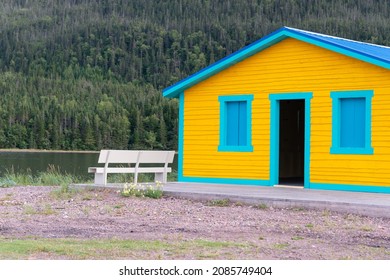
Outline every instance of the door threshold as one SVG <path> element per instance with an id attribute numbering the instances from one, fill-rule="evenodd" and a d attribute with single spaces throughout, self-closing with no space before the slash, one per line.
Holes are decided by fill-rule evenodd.
<path id="1" fill-rule="evenodd" d="M 287 188 L 300 189 L 304 189 L 304 186 L 298 185 L 291 185 L 285 184 L 287 185 L 281 184 L 277 184 L 279 185 L 274 185 L 274 187 L 283 188 Z"/>

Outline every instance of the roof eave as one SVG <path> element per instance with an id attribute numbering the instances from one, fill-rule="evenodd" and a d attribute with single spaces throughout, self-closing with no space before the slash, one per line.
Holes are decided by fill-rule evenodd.
<path id="1" fill-rule="evenodd" d="M 179 82 L 163 90 L 163 96 L 173 98 L 178 97 L 180 93 L 198 83 L 229 67 L 263 50 L 288 37 L 286 28 L 282 28 L 265 37 L 239 50 L 207 67 Z"/>

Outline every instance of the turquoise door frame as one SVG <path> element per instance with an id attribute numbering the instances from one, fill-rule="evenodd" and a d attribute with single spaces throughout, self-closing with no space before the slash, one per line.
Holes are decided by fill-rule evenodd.
<path id="1" fill-rule="evenodd" d="M 280 121 L 280 100 L 305 100 L 305 114 L 304 153 L 304 188 L 310 188 L 310 107 L 310 101 L 313 96 L 311 92 L 304 92 L 302 93 L 294 93 L 270 94 L 269 98 L 271 102 L 271 122 L 270 153 L 270 185 L 273 186 L 279 184 L 279 139 L 280 127 L 279 129 Z"/>

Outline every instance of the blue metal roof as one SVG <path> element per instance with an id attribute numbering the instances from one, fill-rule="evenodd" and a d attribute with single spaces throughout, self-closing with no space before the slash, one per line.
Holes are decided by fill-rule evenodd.
<path id="1" fill-rule="evenodd" d="M 312 32 L 288 27 L 282 27 L 274 32 L 218 61 L 194 74 L 163 90 L 164 97 L 177 97 L 180 93 L 196 84 L 241 61 L 287 38 L 292 38 L 316 45 L 357 59 L 362 60 L 390 70 L 390 47 L 371 44 Z"/>
<path id="2" fill-rule="evenodd" d="M 309 38 L 311 38 L 336 46 L 359 53 L 368 57 L 372 57 L 372 58 L 380 60 L 386 63 L 390 63 L 390 47 L 361 42 L 322 34 L 291 28 L 284 27 L 291 32 L 296 32 L 294 33 L 300 34 Z"/>

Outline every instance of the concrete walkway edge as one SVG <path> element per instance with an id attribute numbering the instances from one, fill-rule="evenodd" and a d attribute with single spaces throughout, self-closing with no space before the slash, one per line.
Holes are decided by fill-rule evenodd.
<path id="1" fill-rule="evenodd" d="M 249 204 L 258 205 L 263 204 L 269 207 L 284 208 L 302 208 L 309 209 L 326 210 L 377 217 L 390 218 L 390 194 L 356 192 L 316 190 L 286 187 L 271 187 L 255 186 L 214 184 L 192 183 L 169 182 L 163 186 L 164 195 L 181 198 L 204 201 L 215 200 L 228 199 L 233 202 L 239 202 Z M 101 186 L 90 184 L 74 184 L 73 187 L 88 187 L 99 188 L 105 186 Z M 122 189 L 124 184 L 108 184 L 105 188 Z"/>

